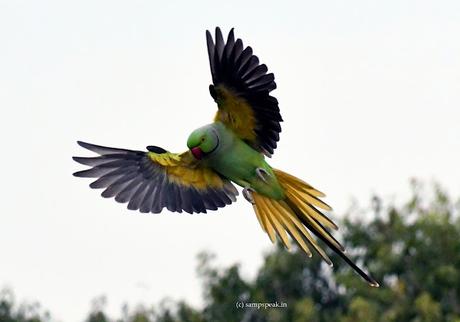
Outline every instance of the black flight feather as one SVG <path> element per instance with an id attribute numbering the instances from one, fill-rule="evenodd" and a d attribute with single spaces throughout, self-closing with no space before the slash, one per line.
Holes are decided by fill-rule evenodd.
<path id="1" fill-rule="evenodd" d="M 224 179 L 224 186 L 220 188 L 212 187 L 197 188 L 170 178 L 166 167 L 156 162 L 150 157 L 149 153 L 161 154 L 168 153 L 165 149 L 157 146 L 147 146 L 147 152 L 114 148 L 106 147 L 78 141 L 79 145 L 100 155 L 95 157 L 72 157 L 77 162 L 91 168 L 76 172 L 74 176 L 81 177 L 98 178 L 89 185 L 94 189 L 104 189 L 101 195 L 106 198 L 112 198 L 121 203 L 128 203 L 127 208 L 133 210 L 138 210 L 143 213 L 158 213 L 165 207 L 171 211 L 180 212 L 185 211 L 189 213 L 206 213 L 207 209 L 216 210 L 236 200 L 238 192 L 230 182 Z"/>
<path id="2" fill-rule="evenodd" d="M 279 113 L 278 101 L 273 97 L 268 94 L 277 87 L 272 73 L 267 73 L 268 69 L 265 64 L 260 64 L 258 57 L 254 55 L 251 46 L 244 47 L 241 39 L 235 39 L 233 28 L 229 33 L 225 44 L 221 30 L 218 26 L 215 30 L 215 43 L 210 32 L 206 30 L 206 37 L 208 53 L 213 84 L 210 87 L 210 94 L 217 102 L 219 93 L 215 88 L 222 86 L 235 95 L 245 100 L 253 110 L 258 128 L 263 130 L 257 132 L 257 142 L 247 142 L 255 148 L 270 155 L 271 155 L 277 146 L 281 129 L 280 123 L 282 119 Z M 274 121 L 278 126 L 271 126 Z M 272 135 L 273 130 L 277 135 Z"/>

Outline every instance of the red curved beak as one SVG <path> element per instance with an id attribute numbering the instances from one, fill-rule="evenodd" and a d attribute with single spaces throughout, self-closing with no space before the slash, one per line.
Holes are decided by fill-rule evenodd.
<path id="1" fill-rule="evenodd" d="M 193 155 L 196 159 L 201 160 L 203 156 L 203 152 L 200 147 L 195 147 L 191 149 L 191 151 Z"/>

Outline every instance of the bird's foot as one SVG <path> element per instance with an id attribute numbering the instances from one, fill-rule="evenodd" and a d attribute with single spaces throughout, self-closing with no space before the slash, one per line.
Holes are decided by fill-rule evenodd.
<path id="1" fill-rule="evenodd" d="M 255 191 L 251 188 L 249 187 L 247 187 L 243 189 L 242 193 L 245 199 L 249 202 L 254 205 L 255 203 L 254 199 L 253 198 L 252 193 Z"/>
<path id="2" fill-rule="evenodd" d="M 267 181 L 271 176 L 265 169 L 261 168 L 256 168 L 256 170 L 255 170 L 257 175 L 263 182 L 267 183 Z"/>

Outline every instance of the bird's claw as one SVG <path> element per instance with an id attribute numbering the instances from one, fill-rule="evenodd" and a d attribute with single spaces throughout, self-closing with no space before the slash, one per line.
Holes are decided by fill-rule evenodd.
<path id="1" fill-rule="evenodd" d="M 257 175 L 263 182 L 267 183 L 268 178 L 271 176 L 265 169 L 261 168 L 256 168 L 256 170 L 255 170 Z"/>
<path id="2" fill-rule="evenodd" d="M 251 188 L 244 188 L 242 192 L 243 195 L 245 199 L 249 202 L 254 205 L 255 203 L 254 198 L 253 200 L 252 192 L 254 192 L 255 191 Z"/>

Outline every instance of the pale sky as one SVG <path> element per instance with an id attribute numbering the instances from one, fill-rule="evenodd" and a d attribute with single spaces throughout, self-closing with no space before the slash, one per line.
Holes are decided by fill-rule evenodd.
<path id="1" fill-rule="evenodd" d="M 249 45 L 274 74 L 279 88 L 272 93 L 278 98 L 284 120 L 280 143 L 270 164 L 300 177 L 328 194 L 326 201 L 334 207 L 333 219 L 342 216 L 354 198 L 365 205 L 374 192 L 397 202 L 408 194 L 408 178 L 415 177 L 426 181 L 437 180 L 455 196 L 460 196 L 460 1 L 232 1 L 10 1 L 0 0 L 0 86 L 2 169 L 0 216 L 0 287 L 12 287 L 19 299 L 38 300 L 60 321 L 77 322 L 85 318 L 92 297 L 107 294 L 110 312 L 118 314 L 122 303 L 156 303 L 166 296 L 201 305 L 201 289 L 195 273 L 196 255 L 201 250 L 216 252 L 220 266 L 240 262 L 244 277 L 252 277 L 261 263 L 263 252 L 273 248 L 261 230 L 250 205 L 240 196 L 237 204 L 205 215 L 172 214 L 166 210 L 155 216 L 128 211 L 125 206 L 99 196 L 100 192 L 89 188 L 90 181 L 72 177 L 72 172 L 83 168 L 71 160 L 72 155 L 90 155 L 76 145 L 76 140 L 123 148 L 142 149 L 148 145 L 158 145 L 175 152 L 185 151 L 187 135 L 194 129 L 211 121 L 216 107 L 208 92 L 210 77 L 204 31 L 220 25 L 225 33 L 234 26 L 236 35 Z"/>

